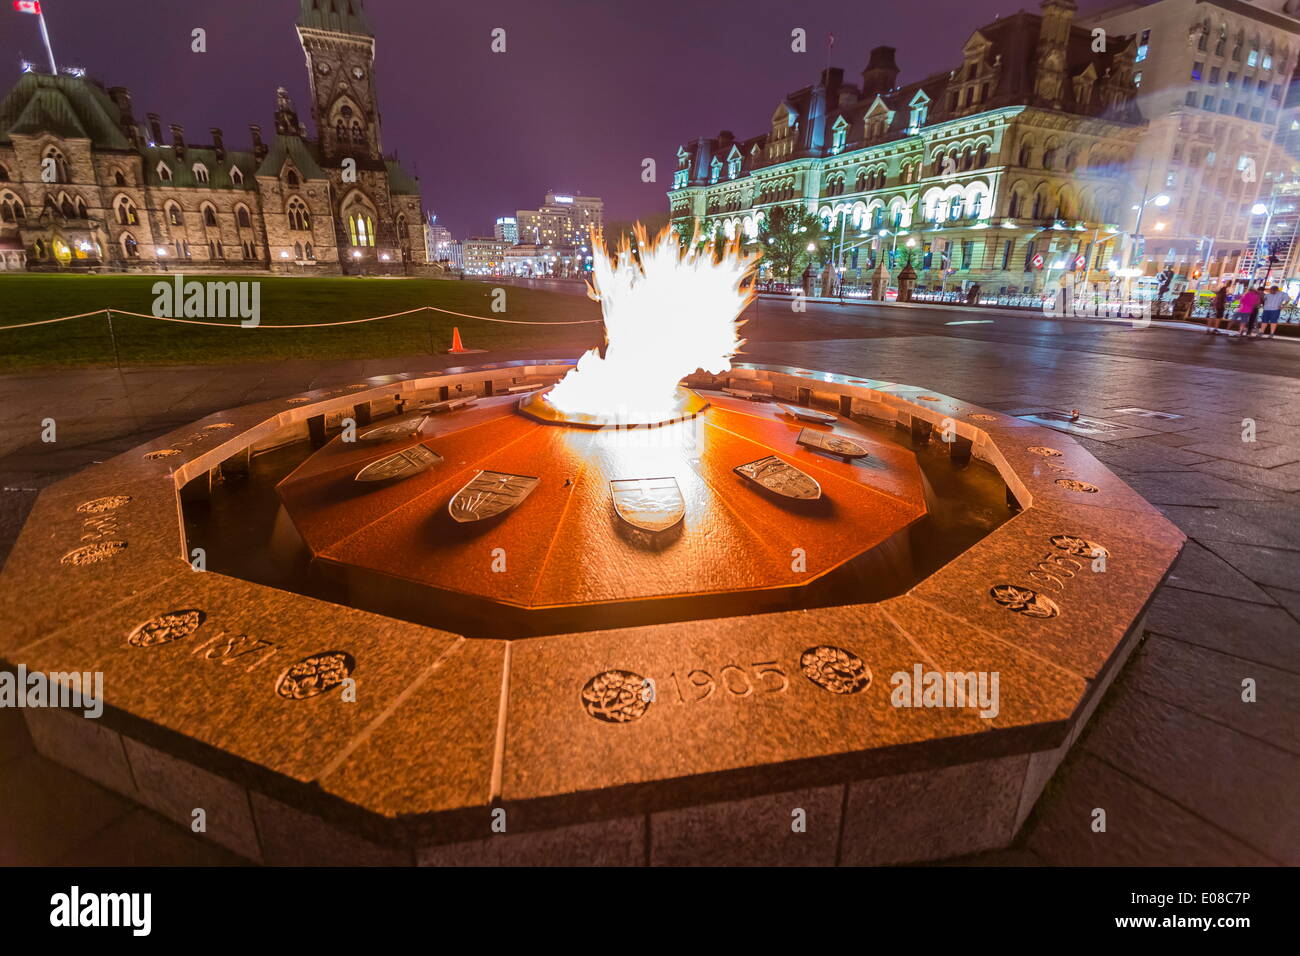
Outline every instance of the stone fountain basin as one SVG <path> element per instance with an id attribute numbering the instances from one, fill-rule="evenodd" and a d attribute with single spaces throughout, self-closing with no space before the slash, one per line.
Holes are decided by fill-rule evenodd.
<path id="1" fill-rule="evenodd" d="M 749 365 L 686 384 L 738 387 L 885 421 L 988 463 L 1002 475 L 1021 512 L 901 597 L 878 603 L 501 641 L 472 639 L 191 568 L 178 502 L 220 473 L 238 473 L 254 453 L 313 436 L 345 413 L 362 422 L 393 410 L 395 394 L 408 403 L 560 377 L 569 364 L 528 362 L 395 376 L 219 412 L 49 487 L 40 495 L 0 578 L 0 663 L 42 672 L 103 671 L 106 708 L 98 721 L 67 710 L 27 709 L 24 714 L 40 752 L 188 826 L 195 808 L 206 810 L 208 838 L 265 863 L 892 863 L 937 859 L 1009 844 L 1137 640 L 1147 605 L 1183 546 L 1182 533 L 1068 436 L 919 387 L 799 369 Z M 893 674 L 925 670 L 999 673 L 1000 711 L 988 720 L 969 708 L 893 706 Z M 1095 572 L 1083 546 L 1104 548 L 1106 569 Z M 653 681 L 654 700 L 622 691 Z"/>

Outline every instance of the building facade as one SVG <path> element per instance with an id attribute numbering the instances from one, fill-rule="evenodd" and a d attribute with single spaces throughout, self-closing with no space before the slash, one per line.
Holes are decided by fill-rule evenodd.
<path id="1" fill-rule="evenodd" d="M 1158 0 L 1146 3 L 1130 2 L 1093 14 L 1085 24 L 1112 35 L 1137 35 L 1135 62 L 1139 110 L 1150 120 L 1134 155 L 1133 172 L 1140 194 L 1169 196 L 1168 206 L 1145 212 L 1141 227 L 1147 272 L 1169 265 L 1180 275 L 1203 282 L 1248 275 L 1253 267 L 1251 235 L 1262 230 L 1265 216 L 1251 213 L 1261 195 L 1266 197 L 1289 164 L 1275 145 L 1279 120 L 1300 52 L 1300 4 L 1295 0 Z"/>
<path id="2" fill-rule="evenodd" d="M 461 244 L 461 250 L 464 273 L 474 275 L 496 275 L 503 274 L 506 254 L 513 244 L 494 237 L 480 236 L 465 239 Z"/>
<path id="3" fill-rule="evenodd" d="M 499 217 L 496 221 L 494 227 L 494 236 L 499 239 L 506 241 L 512 244 L 519 242 L 519 232 L 516 218 L 512 217 Z"/>
<path id="4" fill-rule="evenodd" d="M 137 122 L 129 92 L 120 86 L 108 89 L 83 76 L 24 73 L 0 105 L 0 261 L 14 262 L 13 250 L 21 251 L 21 268 L 40 271 L 70 269 L 219 271 L 407 273 L 429 269 L 419 184 L 391 157 L 384 156 L 373 72 L 375 43 L 360 0 L 302 0 L 296 29 L 308 64 L 316 138 L 312 140 L 283 88 L 277 92 L 273 139 L 266 143 L 259 125 L 250 125 L 251 149 L 228 149 L 222 130 L 213 127 L 205 144 L 189 142 L 181 125 L 172 125 L 167 143 L 157 114 Z"/>
<path id="5" fill-rule="evenodd" d="M 842 69 L 826 68 L 815 83 L 779 101 L 765 132 L 740 140 L 728 131 L 681 146 L 669 200 L 671 221 L 681 232 L 757 238 L 761 224 L 775 206 L 799 204 L 823 217 L 837 241 L 833 261 L 848 279 L 862 281 L 881 260 L 897 265 L 903 251 L 925 288 L 954 287 L 978 281 L 987 291 L 1043 288 L 1056 270 L 1104 280 L 1121 257 L 1134 144 L 1145 125 L 1135 103 L 1136 36 L 1113 36 L 1097 51 L 1090 31 L 1074 24 L 1074 0 L 1043 0 L 1040 15 L 1021 12 L 986 25 L 973 33 L 949 71 L 901 86 L 892 48 L 876 48 L 858 83 L 846 83 Z"/>

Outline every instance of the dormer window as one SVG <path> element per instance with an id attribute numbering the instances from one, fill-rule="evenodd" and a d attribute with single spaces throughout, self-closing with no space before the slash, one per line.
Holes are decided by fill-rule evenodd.
<path id="1" fill-rule="evenodd" d="M 743 157 L 738 148 L 733 146 L 732 150 L 728 157 L 727 168 L 727 174 L 729 179 L 735 179 L 740 173 L 743 161 Z"/>
<path id="2" fill-rule="evenodd" d="M 157 175 L 162 182 L 172 182 L 172 173 L 169 166 L 160 160 L 156 169 Z"/>
<path id="3" fill-rule="evenodd" d="M 710 177 L 709 181 L 711 184 L 719 182 L 722 166 L 722 162 L 715 157 L 712 161 L 710 168 Z"/>
<path id="4" fill-rule="evenodd" d="M 232 166 L 230 173 L 230 177 L 233 184 L 240 185 L 243 183 L 244 179 L 242 172 L 238 167 Z"/>
<path id="5" fill-rule="evenodd" d="M 300 186 L 300 178 L 296 171 L 290 169 L 286 176 L 286 183 L 291 188 L 296 188 Z"/>
<path id="6" fill-rule="evenodd" d="M 919 91 L 910 103 L 909 126 L 908 133 L 915 134 L 927 123 L 930 100 L 923 91 Z"/>
<path id="7" fill-rule="evenodd" d="M 209 172 L 206 166 L 201 163 L 195 163 L 192 167 L 192 171 L 196 182 L 205 185 L 209 183 Z"/>
<path id="8" fill-rule="evenodd" d="M 674 172 L 673 187 L 674 189 L 686 186 L 688 179 L 688 170 L 684 169 L 680 169 Z"/>
<path id="9" fill-rule="evenodd" d="M 838 117 L 832 128 L 832 144 L 831 148 L 832 152 L 837 153 L 843 150 L 846 144 L 849 125 L 845 120 L 843 116 Z"/>

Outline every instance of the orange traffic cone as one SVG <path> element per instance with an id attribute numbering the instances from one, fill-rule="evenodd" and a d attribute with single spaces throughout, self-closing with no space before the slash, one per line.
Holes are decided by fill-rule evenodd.
<path id="1" fill-rule="evenodd" d="M 463 346 L 458 327 L 453 327 L 453 341 L 452 346 L 449 350 L 449 354 L 467 353 L 471 351 Z"/>

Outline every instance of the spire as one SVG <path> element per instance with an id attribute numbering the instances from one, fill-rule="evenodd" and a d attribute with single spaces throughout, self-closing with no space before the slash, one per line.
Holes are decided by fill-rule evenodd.
<path id="1" fill-rule="evenodd" d="M 275 127 L 277 134 L 295 136 L 300 135 L 301 126 L 292 102 L 286 89 L 281 87 L 277 89 L 276 100 Z"/>
<path id="2" fill-rule="evenodd" d="M 374 37 L 365 15 L 362 0 L 300 0 L 300 14 L 296 25 L 301 28 Z"/>

